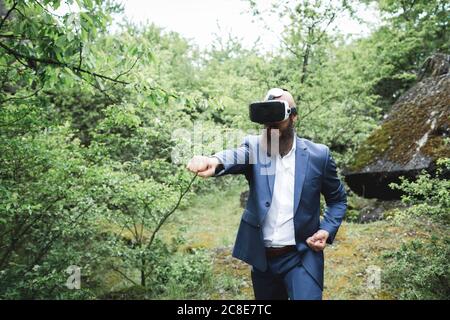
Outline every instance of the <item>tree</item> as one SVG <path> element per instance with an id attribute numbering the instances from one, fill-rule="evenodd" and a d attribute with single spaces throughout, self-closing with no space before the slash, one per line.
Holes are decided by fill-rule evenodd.
<path id="1" fill-rule="evenodd" d="M 124 238 L 113 229 L 122 226 L 126 216 L 143 218 L 145 227 L 157 227 L 145 254 L 139 253 L 140 261 L 146 260 L 153 250 L 156 234 L 166 220 L 163 215 L 174 199 L 173 194 L 183 182 L 176 179 L 179 168 L 170 162 L 171 140 L 169 122 L 177 117 L 164 117 L 164 125 L 154 121 L 156 115 L 178 96 L 162 88 L 144 72 L 131 72 L 140 63 L 146 65 L 155 58 L 150 54 L 142 54 L 149 51 L 150 42 L 128 41 L 126 34 L 118 35 L 116 41 L 105 33 L 112 12 L 118 7 L 108 2 L 77 1 L 79 11 L 67 13 L 61 16 L 54 13 L 61 1 L 17 1 L 2 2 L 2 16 L 0 22 L 0 187 L 0 280 L 2 297 L 33 298 L 93 297 L 100 275 L 92 270 L 106 268 L 101 259 L 118 251 L 113 239 Z M 65 288 L 66 270 L 71 264 L 82 268 L 84 291 L 70 291 Z M 154 195 L 156 191 L 164 192 L 153 204 L 145 197 Z M 143 239 L 143 230 L 135 239 Z M 133 262 L 127 261 L 129 266 L 139 266 Z M 153 220 L 151 214 L 161 215 Z M 115 205 L 124 207 L 120 212 Z M 175 114 L 180 113 L 174 106 Z"/>

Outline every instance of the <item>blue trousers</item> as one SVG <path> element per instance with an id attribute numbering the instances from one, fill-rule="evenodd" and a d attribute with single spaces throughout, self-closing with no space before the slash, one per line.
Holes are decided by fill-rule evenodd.
<path id="1" fill-rule="evenodd" d="M 301 258 L 298 252 L 291 252 L 275 258 L 268 259 L 268 269 L 263 272 L 252 266 L 251 275 L 254 293 L 256 300 L 322 300 L 322 290 L 318 284 L 306 270 L 301 263 Z"/>

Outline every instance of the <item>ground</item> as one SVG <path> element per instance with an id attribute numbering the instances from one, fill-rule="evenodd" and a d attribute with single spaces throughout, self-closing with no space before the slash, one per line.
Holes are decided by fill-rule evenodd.
<path id="1" fill-rule="evenodd" d="M 223 192 L 214 191 L 210 194 L 197 195 L 190 206 L 175 213 L 169 224 L 165 228 L 162 236 L 166 237 L 180 231 L 186 239 L 186 243 L 182 249 L 188 250 L 192 248 L 204 248 L 211 252 L 213 259 L 213 280 L 207 295 L 209 299 L 253 299 L 253 294 L 250 276 L 250 267 L 244 263 L 231 257 L 231 251 L 238 227 L 242 211 L 239 205 L 239 196 L 246 186 L 238 183 L 238 185 L 229 187 Z M 382 254 L 388 250 L 398 248 L 402 243 L 422 235 L 416 231 L 418 226 L 395 223 L 389 220 L 383 220 L 364 224 L 344 222 L 337 235 L 334 244 L 325 248 L 325 278 L 324 299 L 387 299 L 394 298 L 384 289 L 382 277 L 380 289 L 374 288 L 368 284 L 369 276 L 368 269 L 383 270 L 384 262 Z"/>

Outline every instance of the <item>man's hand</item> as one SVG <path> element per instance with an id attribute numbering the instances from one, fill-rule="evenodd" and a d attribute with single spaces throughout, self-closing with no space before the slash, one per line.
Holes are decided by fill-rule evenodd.
<path id="1" fill-rule="evenodd" d="M 325 248 L 326 244 L 326 241 L 329 235 L 328 231 L 323 230 L 319 230 L 313 235 L 306 240 L 306 241 L 310 248 L 317 252 L 321 251 Z"/>
<path id="2" fill-rule="evenodd" d="M 194 156 L 189 162 L 187 165 L 187 169 L 191 171 L 191 172 L 198 173 L 199 176 L 204 177 L 210 177 L 214 175 L 215 173 L 216 168 L 220 163 L 219 159 L 215 157 L 199 156 Z"/>

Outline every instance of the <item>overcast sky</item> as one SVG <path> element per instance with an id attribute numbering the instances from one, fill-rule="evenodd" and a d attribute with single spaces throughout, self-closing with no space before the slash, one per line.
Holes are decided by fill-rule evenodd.
<path id="1" fill-rule="evenodd" d="M 185 37 L 191 39 L 202 48 L 208 47 L 212 42 L 215 34 L 225 35 L 229 33 L 242 39 L 244 46 L 249 47 L 260 37 L 264 40 L 265 51 L 278 46 L 277 34 L 283 29 L 280 21 L 273 20 L 272 32 L 266 31 L 261 22 L 251 22 L 255 18 L 248 12 L 249 6 L 247 2 L 242 0 L 122 0 L 118 1 L 124 5 L 126 16 L 135 22 L 145 23 L 147 21 L 169 30 L 178 32 Z M 368 25 L 355 22 L 344 16 L 340 16 L 336 22 L 339 28 L 343 33 L 357 36 L 367 34 L 370 30 Z M 379 22 L 375 10 L 360 8 L 358 15 L 370 24 Z M 267 4 L 271 1 L 259 0 L 259 4 Z M 219 32 L 218 25 L 220 26 L 221 32 Z M 265 39 L 274 39 L 268 41 Z"/>

